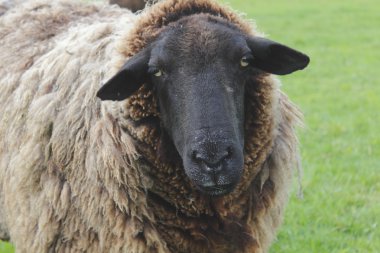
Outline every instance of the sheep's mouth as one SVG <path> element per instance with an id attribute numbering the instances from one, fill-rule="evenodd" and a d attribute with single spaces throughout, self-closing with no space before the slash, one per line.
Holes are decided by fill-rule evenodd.
<path id="1" fill-rule="evenodd" d="M 227 194 L 233 191 L 235 184 L 231 183 L 231 184 L 218 185 L 208 186 L 203 186 L 197 185 L 197 188 L 202 192 L 210 196 L 222 196 Z"/>

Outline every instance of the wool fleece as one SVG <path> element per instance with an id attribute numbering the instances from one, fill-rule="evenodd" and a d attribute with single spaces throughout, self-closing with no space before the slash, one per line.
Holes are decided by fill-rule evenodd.
<path id="1" fill-rule="evenodd" d="M 168 159 L 173 152 L 162 130 L 156 97 L 148 84 L 142 87 L 132 96 L 123 102 L 102 102 L 96 98 L 96 93 L 102 84 L 115 74 L 125 61 L 155 40 L 165 26 L 186 16 L 202 13 L 228 20 L 248 35 L 259 36 L 253 25 L 228 8 L 210 0 L 167 0 L 159 2 L 136 15 L 127 10 L 101 3 L 88 3 L 70 0 L 55 1 L 31 0 L 6 10 L 0 18 L 0 161 L 0 235 L 14 243 L 17 252 L 95 252 L 165 253 L 262 253 L 267 251 L 281 222 L 293 171 L 298 161 L 298 153 L 295 126 L 300 123 L 301 113 L 280 90 L 279 83 L 271 74 L 253 75 L 245 90 L 245 123 L 244 171 L 240 182 L 232 193 L 222 197 L 209 197 L 196 190 L 186 175 L 180 160 Z"/>

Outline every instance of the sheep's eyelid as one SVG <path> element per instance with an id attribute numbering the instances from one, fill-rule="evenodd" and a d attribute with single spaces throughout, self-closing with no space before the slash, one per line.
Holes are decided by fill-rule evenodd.
<path id="1" fill-rule="evenodd" d="M 254 60 L 254 57 L 252 53 L 250 51 L 249 53 L 245 53 L 241 58 L 241 60 L 245 60 L 249 62 L 250 61 Z"/>
<path id="2" fill-rule="evenodd" d="M 161 71 L 161 69 L 159 67 L 155 66 L 149 66 L 148 69 L 147 73 L 150 74 L 152 74 L 153 75 L 159 71 Z"/>

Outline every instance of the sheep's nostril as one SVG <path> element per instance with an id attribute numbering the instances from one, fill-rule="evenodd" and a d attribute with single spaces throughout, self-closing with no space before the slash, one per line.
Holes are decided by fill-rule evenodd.
<path id="1" fill-rule="evenodd" d="M 228 147 L 223 153 L 221 153 L 219 157 L 220 157 L 216 163 L 217 164 L 218 164 L 223 161 L 231 158 L 233 154 L 232 147 Z"/>
<path id="2" fill-rule="evenodd" d="M 225 157 L 223 158 L 227 159 L 231 158 L 233 154 L 233 150 L 232 147 L 228 147 L 226 153 Z"/>
<path id="3" fill-rule="evenodd" d="M 208 167 L 213 168 L 220 167 L 223 162 L 232 158 L 233 154 L 233 148 L 231 147 L 227 147 L 221 152 L 215 152 L 217 153 L 204 151 L 202 152 L 197 150 L 193 150 L 190 154 L 191 160 L 195 163 L 207 165 Z"/>
<path id="4" fill-rule="evenodd" d="M 211 167 L 220 167 L 221 164 L 225 161 L 231 158 L 232 156 L 232 150 L 229 148 L 226 150 L 218 156 L 218 158 L 213 161 L 205 161 L 205 163 Z"/>
<path id="5" fill-rule="evenodd" d="M 196 150 L 192 151 L 191 156 L 191 157 L 194 162 L 202 162 L 202 160 L 203 160 L 201 155 Z"/>

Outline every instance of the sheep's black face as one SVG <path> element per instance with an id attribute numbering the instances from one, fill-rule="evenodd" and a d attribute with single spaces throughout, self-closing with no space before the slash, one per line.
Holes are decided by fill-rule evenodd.
<path id="1" fill-rule="evenodd" d="M 240 60 L 244 57 L 250 57 L 250 50 L 243 36 L 234 30 L 223 25 L 193 18 L 190 18 L 177 23 L 164 32 L 151 52 L 149 67 L 159 103 L 161 119 L 165 128 L 182 158 L 185 172 L 197 188 L 210 195 L 218 195 L 230 192 L 239 181 L 242 174 L 244 164 L 243 153 L 244 137 L 243 133 L 244 113 L 244 82 L 250 71 Z"/>
<path id="2" fill-rule="evenodd" d="M 243 149 L 244 145 L 244 95 L 246 80 L 261 71 L 279 74 L 286 74 L 305 67 L 309 61 L 307 56 L 280 44 L 261 38 L 249 38 L 235 27 L 221 19 L 200 14 L 184 18 L 166 27 L 155 42 L 128 61 L 121 71 L 113 78 L 99 91 L 98 96 L 103 99 L 121 100 L 128 96 L 144 82 L 151 82 L 159 103 L 160 114 L 163 126 L 172 140 L 183 161 L 185 172 L 197 188 L 208 195 L 221 195 L 231 192 L 237 184 L 242 174 L 244 163 Z"/>

